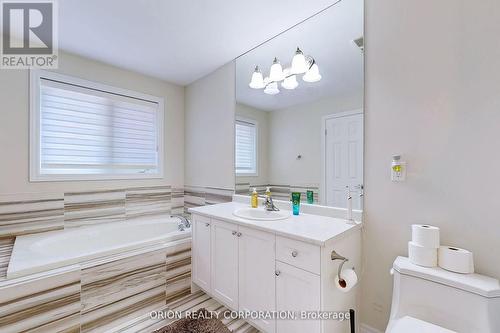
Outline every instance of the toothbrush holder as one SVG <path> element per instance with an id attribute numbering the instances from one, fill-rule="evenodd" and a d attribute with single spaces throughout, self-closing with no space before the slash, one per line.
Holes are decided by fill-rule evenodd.
<path id="1" fill-rule="evenodd" d="M 292 192 L 291 197 L 292 197 L 292 201 L 293 215 L 299 215 L 300 207 L 300 199 L 301 193 L 299 192 Z"/>
<path id="2" fill-rule="evenodd" d="M 306 194 L 307 196 L 307 203 L 309 204 L 313 204 L 314 202 L 314 192 L 311 190 L 307 190 Z"/>

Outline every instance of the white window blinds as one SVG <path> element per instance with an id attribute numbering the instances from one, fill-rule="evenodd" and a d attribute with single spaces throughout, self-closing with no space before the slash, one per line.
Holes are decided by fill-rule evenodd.
<path id="1" fill-rule="evenodd" d="M 256 124 L 249 121 L 241 120 L 236 120 L 235 141 L 235 155 L 236 173 L 238 174 L 257 175 L 257 128 Z"/>
<path id="2" fill-rule="evenodd" d="M 112 92 L 60 82 L 44 78 L 39 78 L 39 163 L 39 175 L 91 175 L 110 175 L 115 175 L 125 179 L 127 175 L 150 175 L 159 173 L 159 134 L 161 121 L 159 103 Z"/>

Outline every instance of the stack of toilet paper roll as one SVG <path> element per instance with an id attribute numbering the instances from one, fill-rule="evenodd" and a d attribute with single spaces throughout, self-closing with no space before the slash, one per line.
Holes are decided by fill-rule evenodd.
<path id="1" fill-rule="evenodd" d="M 470 251 L 456 247 L 446 246 L 440 246 L 440 231 L 438 227 L 428 225 L 414 224 L 412 227 L 412 240 L 408 244 L 409 259 L 414 264 L 427 267 L 435 267 L 439 264 L 441 268 L 454 272 L 467 274 L 474 272 L 473 255 Z"/>
<path id="2" fill-rule="evenodd" d="M 408 244 L 408 248 L 409 258 L 411 262 L 417 265 L 428 267 L 433 267 L 437 266 L 438 260 L 438 250 L 440 246 L 440 231 L 438 227 L 428 225 L 414 224 L 412 227 L 412 239 Z"/>

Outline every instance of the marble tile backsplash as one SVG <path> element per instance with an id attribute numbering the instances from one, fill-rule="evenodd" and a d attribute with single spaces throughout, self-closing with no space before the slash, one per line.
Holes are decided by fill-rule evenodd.
<path id="1" fill-rule="evenodd" d="M 306 203 L 307 199 L 307 195 L 306 194 L 307 190 L 312 190 L 315 204 L 319 201 L 319 185 L 317 184 L 298 185 L 278 184 L 251 184 L 247 182 L 241 182 L 236 184 L 236 194 L 247 195 L 251 194 L 251 193 L 255 187 L 259 195 L 264 195 L 267 187 L 270 187 L 274 199 L 289 201 L 292 192 L 301 192 L 301 201 Z"/>
<path id="2" fill-rule="evenodd" d="M 123 221 L 125 220 L 126 206 L 126 190 L 111 190 L 107 191 L 94 191 L 90 192 L 64 193 L 64 227 L 75 227 L 105 223 Z"/>
<path id="3" fill-rule="evenodd" d="M 0 239 L 26 234 L 62 229 L 64 228 L 64 200 L 62 194 L 26 194 L 0 195 Z"/>
<path id="4" fill-rule="evenodd" d="M 171 186 L 161 186 L 159 187 L 143 187 L 127 189 L 125 196 L 125 214 L 127 219 L 132 218 L 149 215 L 171 215 L 172 191 Z"/>
<path id="5" fill-rule="evenodd" d="M 189 215 L 188 209 L 190 208 L 220 203 L 228 202 L 232 201 L 232 195 L 234 194 L 234 190 L 210 187 L 195 187 L 189 186 L 184 189 L 184 214 Z"/>

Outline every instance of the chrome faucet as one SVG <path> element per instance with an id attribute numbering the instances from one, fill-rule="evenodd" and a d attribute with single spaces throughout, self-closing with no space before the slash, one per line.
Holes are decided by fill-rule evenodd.
<path id="1" fill-rule="evenodd" d="M 189 228 L 191 227 L 191 223 L 190 222 L 185 216 L 181 215 L 171 215 L 171 217 L 176 217 L 180 219 L 180 220 L 178 224 L 178 228 L 180 231 L 184 231 L 186 229 L 184 228 Z"/>
<path id="2" fill-rule="evenodd" d="M 260 196 L 260 197 L 265 199 L 264 204 L 265 207 L 267 211 L 279 211 L 280 209 L 274 205 L 273 201 L 272 196 Z"/>

